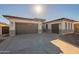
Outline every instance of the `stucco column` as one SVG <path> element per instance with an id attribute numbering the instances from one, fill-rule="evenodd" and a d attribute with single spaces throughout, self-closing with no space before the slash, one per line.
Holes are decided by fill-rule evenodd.
<path id="1" fill-rule="evenodd" d="M 39 23 L 38 26 L 38 33 L 42 33 L 42 23 Z"/>
<path id="2" fill-rule="evenodd" d="M 8 27 L 10 27 L 9 32 L 10 37 L 11 36 L 15 36 L 15 22 L 10 22 L 10 26 Z"/>
<path id="3" fill-rule="evenodd" d="M 66 22 L 62 21 L 62 30 L 65 30 L 65 23 Z"/>
<path id="4" fill-rule="evenodd" d="M 62 35 L 65 31 L 65 22 L 63 21 L 62 20 L 61 27 L 62 25 L 61 29 L 61 33 Z"/>
<path id="5" fill-rule="evenodd" d="M 48 32 L 52 33 L 50 32 L 52 32 L 52 28 L 51 25 L 53 25 L 49 23 L 48 26 Z"/>
<path id="6" fill-rule="evenodd" d="M 74 33 L 75 28 L 74 30 L 74 23 L 72 23 L 72 30 Z"/>
<path id="7" fill-rule="evenodd" d="M 2 27 L 0 27 L 0 35 L 2 35 Z"/>

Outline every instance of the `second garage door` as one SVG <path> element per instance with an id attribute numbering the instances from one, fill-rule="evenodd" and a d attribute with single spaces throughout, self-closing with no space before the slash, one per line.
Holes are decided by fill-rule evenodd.
<path id="1" fill-rule="evenodd" d="M 51 26 L 52 30 L 50 30 L 54 33 L 59 33 L 59 24 L 52 24 Z"/>
<path id="2" fill-rule="evenodd" d="M 33 33 L 37 33 L 38 31 L 38 24 L 26 23 L 16 23 L 15 27 L 16 25 L 16 34 L 26 34 Z"/>

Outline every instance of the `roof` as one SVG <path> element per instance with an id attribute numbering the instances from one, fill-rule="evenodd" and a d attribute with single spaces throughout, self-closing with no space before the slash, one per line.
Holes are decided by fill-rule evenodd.
<path id="1" fill-rule="evenodd" d="M 20 17 L 7 15 L 3 15 L 3 17 L 6 17 L 19 19 L 28 20 L 39 21 L 45 21 L 45 19 L 33 18 L 34 19 L 28 18 Z"/>
<path id="2" fill-rule="evenodd" d="M 46 23 L 48 23 L 56 21 L 61 21 L 66 20 L 64 21 L 68 20 L 66 21 L 78 22 L 76 21 L 71 19 L 65 18 L 60 18 L 58 19 L 57 19 L 45 22 Z"/>

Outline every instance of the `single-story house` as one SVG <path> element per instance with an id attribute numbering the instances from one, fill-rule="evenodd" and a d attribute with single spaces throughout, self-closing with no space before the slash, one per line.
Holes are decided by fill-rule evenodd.
<path id="1" fill-rule="evenodd" d="M 8 24 L 1 22 L 0 23 L 0 35 L 7 34 L 9 33 L 9 28 Z"/>
<path id="2" fill-rule="evenodd" d="M 14 36 L 20 34 L 24 34 L 33 33 L 37 33 L 48 32 L 62 34 L 76 33 L 79 33 L 79 22 L 71 19 L 63 18 L 58 19 L 49 21 L 45 21 L 45 19 L 40 19 L 34 18 L 34 19 L 19 17 L 13 16 L 3 15 L 4 17 L 10 21 L 9 28 L 9 34 L 10 36 Z"/>
<path id="3" fill-rule="evenodd" d="M 44 29 L 43 30 L 47 32 L 57 33 L 61 34 L 65 34 L 74 33 L 74 32 L 79 33 L 79 22 L 77 21 L 65 18 L 59 18 L 61 19 L 51 20 L 53 21 L 48 21 L 43 23 L 43 27 Z"/>
<path id="4" fill-rule="evenodd" d="M 42 24 L 45 20 L 46 19 L 41 19 L 35 18 L 33 19 L 21 17 L 11 16 L 7 15 L 3 15 L 3 17 L 4 17 L 10 21 L 9 28 L 9 34 L 10 36 L 14 36 L 19 34 L 23 34 L 34 33 L 41 33 L 42 31 Z"/>

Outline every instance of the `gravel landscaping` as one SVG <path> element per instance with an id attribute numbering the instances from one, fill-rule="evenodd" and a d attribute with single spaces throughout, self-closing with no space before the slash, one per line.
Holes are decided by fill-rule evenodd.
<path id="1" fill-rule="evenodd" d="M 79 47 L 79 34 L 74 33 L 72 34 L 60 35 L 61 39 L 62 40 L 63 40 L 77 47 Z"/>

